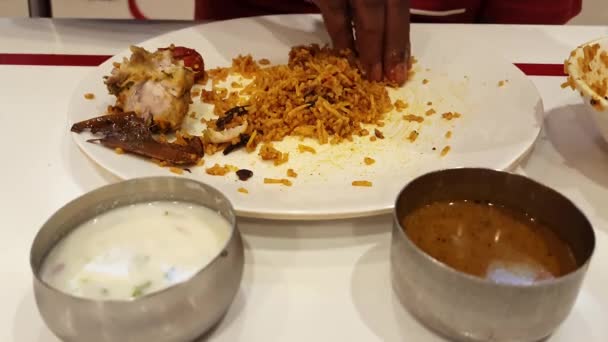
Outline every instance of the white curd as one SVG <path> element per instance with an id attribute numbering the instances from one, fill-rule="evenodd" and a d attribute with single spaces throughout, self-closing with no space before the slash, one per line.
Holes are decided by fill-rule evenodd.
<path id="1" fill-rule="evenodd" d="M 78 227 L 56 245 L 44 261 L 41 273 L 41 280 L 61 291 L 77 296 L 95 299 L 128 300 L 167 288 L 172 285 L 188 279 L 204 267 L 221 252 L 229 238 L 231 227 L 229 222 L 218 213 L 205 207 L 181 202 L 151 202 L 131 205 L 114 209 L 102 214 Z"/>

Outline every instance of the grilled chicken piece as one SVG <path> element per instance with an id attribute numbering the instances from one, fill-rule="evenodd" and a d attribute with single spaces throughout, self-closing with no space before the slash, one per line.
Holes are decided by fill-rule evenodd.
<path id="1" fill-rule="evenodd" d="M 191 99 L 190 92 L 196 78 L 204 72 L 202 59 L 196 51 L 180 47 L 171 47 L 158 50 L 152 53 L 140 47 L 131 46 L 132 56 L 128 59 L 124 59 L 122 63 L 116 64 L 110 76 L 106 77 L 105 82 L 111 94 L 117 97 L 116 106 L 127 112 L 134 112 L 149 125 L 157 127 L 159 131 L 170 131 L 179 129 L 188 110 Z M 183 51 L 189 51 L 188 55 Z"/>

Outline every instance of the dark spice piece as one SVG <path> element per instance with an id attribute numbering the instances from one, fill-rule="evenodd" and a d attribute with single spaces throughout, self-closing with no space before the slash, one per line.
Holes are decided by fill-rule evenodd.
<path id="1" fill-rule="evenodd" d="M 317 99 L 316 92 L 313 90 L 304 95 L 305 104 L 307 105 L 307 108 L 311 108 L 315 106 Z M 312 100 L 309 100 L 307 101 L 308 98 L 312 98 Z"/>
<path id="2" fill-rule="evenodd" d="M 233 119 L 235 115 L 237 116 L 241 116 L 247 113 L 248 112 L 246 108 L 249 106 L 237 106 L 233 108 L 232 108 L 225 112 L 223 116 L 217 119 L 216 124 L 217 129 L 220 130 L 224 130 L 226 124 L 230 123 Z"/>
<path id="3" fill-rule="evenodd" d="M 374 129 L 374 134 L 377 138 L 382 139 L 384 139 L 384 136 L 382 132 L 377 129 Z"/>
<path id="4" fill-rule="evenodd" d="M 315 90 L 312 90 L 308 92 L 304 95 L 304 99 L 307 99 L 308 97 L 315 96 L 316 94 Z"/>
<path id="5" fill-rule="evenodd" d="M 253 172 L 249 170 L 245 169 L 241 169 L 236 172 L 236 173 L 238 177 L 241 181 L 246 181 L 253 176 Z"/>
<path id="6" fill-rule="evenodd" d="M 250 137 L 248 134 L 242 134 L 241 133 L 239 142 L 236 143 L 228 146 L 223 150 L 223 154 L 226 155 L 236 150 L 245 146 L 246 146 L 247 142 L 249 141 Z"/>
<path id="7" fill-rule="evenodd" d="M 331 104 L 332 104 L 336 103 L 334 99 L 326 95 L 317 96 L 315 92 L 313 90 L 305 95 L 304 96 L 305 103 L 307 106 L 307 108 L 311 108 L 315 106 L 319 98 L 320 97 L 324 99 Z M 311 97 L 313 96 L 315 97 L 311 100 L 307 101 L 306 102 L 307 98 Z"/>

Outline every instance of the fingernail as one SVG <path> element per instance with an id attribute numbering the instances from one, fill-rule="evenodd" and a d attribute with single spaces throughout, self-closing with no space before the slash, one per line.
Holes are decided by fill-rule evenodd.
<path id="1" fill-rule="evenodd" d="M 396 82 L 401 84 L 401 83 L 405 82 L 407 75 L 407 69 L 405 63 L 397 63 L 391 70 L 390 68 L 389 74 L 388 76 L 391 81 Z"/>
<path id="2" fill-rule="evenodd" d="M 370 80 L 375 81 L 381 81 L 383 74 L 382 65 L 383 64 L 377 63 L 373 65 L 372 66 L 370 72 Z"/>

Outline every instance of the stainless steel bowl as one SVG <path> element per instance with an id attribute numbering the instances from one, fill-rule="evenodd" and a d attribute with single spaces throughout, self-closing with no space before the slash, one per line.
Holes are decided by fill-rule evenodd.
<path id="1" fill-rule="evenodd" d="M 244 264 L 243 246 L 234 211 L 227 198 L 210 186 L 184 178 L 172 177 L 155 177 L 131 180 L 106 186 L 86 194 L 63 207 L 46 222 L 36 236 L 31 249 L 30 262 L 34 277 L 34 290 L 37 305 L 43 319 L 52 332 L 64 341 L 109 342 L 123 341 L 136 342 L 191 341 L 202 335 L 219 322 L 228 309 L 240 286 Z M 161 200 L 182 201 L 205 206 L 218 212 L 231 223 L 232 233 L 222 253 L 190 279 L 161 291 L 149 294 L 131 301 L 102 301 L 75 297 L 51 287 L 40 279 L 40 270 L 44 259 L 57 242 L 82 223 L 110 209 L 135 203 Z"/>
<path id="2" fill-rule="evenodd" d="M 422 323 L 433 330 L 451 339 L 463 341 L 538 341 L 550 335 L 565 319 L 573 307 L 595 246 L 595 237 L 591 224 L 580 210 L 569 200 L 555 191 L 523 176 L 485 169 L 463 169 L 446 170 L 430 173 L 414 180 L 401 191 L 395 204 L 390 263 L 393 288 L 403 305 Z M 436 260 L 421 250 L 409 239 L 400 222 L 409 212 L 423 205 L 442 200 L 486 200 L 524 211 L 546 223 L 572 248 L 578 267 L 574 272 L 555 279 L 524 286 L 499 284 L 460 272 Z"/>

